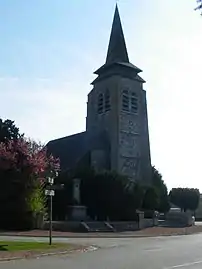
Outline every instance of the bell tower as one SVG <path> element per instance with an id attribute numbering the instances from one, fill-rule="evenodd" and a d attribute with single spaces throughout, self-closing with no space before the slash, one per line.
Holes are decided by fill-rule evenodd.
<path id="1" fill-rule="evenodd" d="M 151 167 L 149 137 L 147 113 L 146 91 L 142 88 L 145 82 L 139 75 L 142 70 L 130 63 L 127 50 L 119 13 L 117 5 L 116 6 L 108 49 L 106 60 L 105 64 L 96 71 L 97 78 L 92 82 L 93 88 L 88 95 L 86 129 L 89 137 L 104 132 L 110 144 L 109 156 L 110 164 L 110 169 L 122 174 L 126 175 L 133 180 L 140 181 L 145 184 L 149 183 L 151 178 Z"/>

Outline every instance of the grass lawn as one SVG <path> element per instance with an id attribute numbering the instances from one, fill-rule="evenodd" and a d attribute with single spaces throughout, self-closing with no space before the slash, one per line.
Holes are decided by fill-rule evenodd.
<path id="1" fill-rule="evenodd" d="M 0 241 L 0 253 L 3 252 L 22 251 L 32 251 L 42 250 L 61 249 L 66 249 L 64 250 L 72 249 L 72 245 L 70 244 L 58 243 L 54 243 L 50 246 L 48 243 L 42 242 L 30 242 L 12 241 Z"/>

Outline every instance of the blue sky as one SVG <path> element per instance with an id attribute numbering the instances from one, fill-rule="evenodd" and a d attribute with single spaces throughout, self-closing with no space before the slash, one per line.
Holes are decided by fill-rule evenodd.
<path id="1" fill-rule="evenodd" d="M 115 0 L 57 0 L 37 0 L 33 1 L 21 0 L 0 1 L 0 98 L 1 102 L 0 111 L 0 117 L 13 119 L 23 132 L 28 136 L 43 142 L 85 130 L 85 124 L 87 93 L 91 90 L 90 82 L 94 79 L 93 71 L 100 67 L 105 60 L 115 5 Z M 160 171 L 169 188 L 179 186 L 198 187 L 202 192 L 201 166 L 202 142 L 202 101 L 202 83 L 200 78 L 202 67 L 202 19 L 198 13 L 193 11 L 196 5 L 195 0 L 171 0 L 167 1 L 157 0 L 119 0 L 119 8 L 128 50 L 131 62 L 143 70 L 142 77 L 147 81 L 145 88 L 147 92 L 152 162 Z"/>

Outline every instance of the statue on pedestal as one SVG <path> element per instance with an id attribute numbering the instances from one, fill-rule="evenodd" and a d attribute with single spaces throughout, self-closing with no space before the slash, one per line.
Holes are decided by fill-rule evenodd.
<path id="1" fill-rule="evenodd" d="M 69 207 L 71 213 L 70 214 L 70 220 L 77 221 L 84 221 L 86 218 L 87 217 L 86 212 L 86 206 L 82 206 L 81 204 L 80 191 L 80 186 L 81 180 L 77 178 L 76 178 L 74 179 L 73 180 L 73 205 Z"/>
<path id="2" fill-rule="evenodd" d="M 73 200 L 74 204 L 79 205 L 80 205 L 80 184 L 81 180 L 79 179 L 74 179 L 73 182 Z"/>

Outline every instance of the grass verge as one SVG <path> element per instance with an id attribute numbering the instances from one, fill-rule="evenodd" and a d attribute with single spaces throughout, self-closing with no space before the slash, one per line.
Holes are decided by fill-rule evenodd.
<path id="1" fill-rule="evenodd" d="M 31 242 L 13 241 L 0 241 L 0 254 L 3 252 L 9 252 L 28 251 L 36 251 L 50 250 L 63 249 L 67 250 L 72 249 L 72 245 L 70 244 L 58 243 L 54 243 L 51 245 L 47 244 L 49 243 L 41 242 Z"/>

